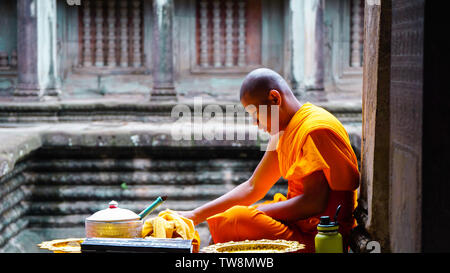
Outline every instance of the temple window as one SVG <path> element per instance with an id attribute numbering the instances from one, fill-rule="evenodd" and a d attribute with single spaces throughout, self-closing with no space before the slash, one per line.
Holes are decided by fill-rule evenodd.
<path id="1" fill-rule="evenodd" d="M 195 69 L 203 72 L 210 71 L 225 70 L 223 71 L 241 70 L 253 65 L 257 65 L 261 63 L 261 1 L 231 0 L 222 1 L 216 0 L 196 0 L 196 58 Z"/>
<path id="2" fill-rule="evenodd" d="M 102 0 L 85 0 L 80 8 L 79 17 L 79 25 L 80 63 L 83 68 L 94 68 L 98 69 L 113 68 L 119 68 L 126 71 L 141 68 L 144 62 L 143 45 L 143 0 L 137 0 L 130 1 Z"/>

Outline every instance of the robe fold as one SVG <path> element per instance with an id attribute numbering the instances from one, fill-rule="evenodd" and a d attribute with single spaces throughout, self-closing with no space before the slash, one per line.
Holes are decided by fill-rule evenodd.
<path id="1" fill-rule="evenodd" d="M 142 231 L 142 237 L 147 237 L 149 236 L 157 238 L 180 238 L 188 240 L 192 240 L 193 250 L 194 254 L 195 253 L 199 252 L 200 242 L 200 238 L 198 232 L 195 228 L 192 220 L 188 219 L 169 209 L 160 212 L 157 217 L 155 217 L 145 220 Z"/>

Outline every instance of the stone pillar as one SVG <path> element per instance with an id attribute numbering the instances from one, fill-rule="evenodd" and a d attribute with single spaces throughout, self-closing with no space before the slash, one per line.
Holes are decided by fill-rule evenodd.
<path id="1" fill-rule="evenodd" d="M 365 36 L 364 53 L 365 62 L 363 68 L 363 89 L 362 104 L 363 114 L 361 172 L 361 179 L 360 194 L 357 211 L 364 216 L 366 223 L 362 223 L 373 238 L 381 244 L 381 252 L 389 251 L 389 185 L 390 121 L 390 89 L 391 15 L 391 1 L 372 1 L 366 0 L 365 10 L 366 16 L 364 36 Z"/>
<path id="2" fill-rule="evenodd" d="M 18 75 L 18 81 L 14 96 L 16 100 L 39 100 L 45 96 L 55 96 L 59 95 L 59 87 L 57 75 L 56 60 L 56 4 L 55 0 L 44 0 L 40 1 L 32 0 L 17 0 L 17 17 L 18 21 L 17 25 L 18 37 L 17 41 L 18 45 L 17 55 L 18 61 L 17 67 Z"/>
<path id="3" fill-rule="evenodd" d="M 19 99 L 38 100 L 42 95 L 41 87 L 39 83 L 37 71 L 38 70 L 37 66 L 38 64 L 37 60 L 38 56 L 37 47 L 37 26 L 36 1 L 32 0 L 17 0 L 17 29 L 18 33 L 17 37 L 18 49 L 18 65 L 17 69 L 18 75 L 18 80 L 16 89 L 13 95 Z"/>
<path id="4" fill-rule="evenodd" d="M 170 100 L 176 100 L 176 94 L 174 84 L 173 57 L 173 46 L 172 42 L 173 26 L 173 0 L 153 0 L 153 42 L 153 88 L 151 92 L 151 101 Z"/>
<path id="5" fill-rule="evenodd" d="M 296 96 L 300 96 L 302 91 L 304 90 L 304 62 L 305 64 L 304 55 L 305 50 L 304 37 L 304 5 L 303 1 L 290 0 L 289 5 L 289 17 L 291 26 L 289 30 L 290 30 L 291 43 L 291 52 L 290 70 L 291 84 L 293 91 Z"/>
<path id="6" fill-rule="evenodd" d="M 42 6 L 40 10 L 45 11 L 46 16 L 42 21 L 43 28 L 46 28 L 40 31 L 48 32 L 48 35 L 45 40 L 41 39 L 44 44 L 49 47 L 45 48 L 39 45 L 38 46 L 39 50 L 48 51 L 49 53 L 48 67 L 44 71 L 48 70 L 47 77 L 45 74 L 41 77 L 47 78 L 46 83 L 42 85 L 45 87 L 44 92 L 44 96 L 56 98 L 61 94 L 61 80 L 58 75 L 57 58 L 57 29 L 56 31 L 57 19 L 56 11 L 57 9 L 56 4 L 56 0 L 47 0 L 47 5 Z"/>
<path id="7" fill-rule="evenodd" d="M 425 0 L 398 0 L 392 2 L 391 52 L 390 111 L 390 189 L 389 212 L 390 248 L 392 252 L 422 252 L 422 227 L 430 224 L 422 221 L 422 217 L 429 216 L 422 213 L 422 192 L 428 191 L 428 186 L 436 180 L 427 173 L 422 173 L 424 160 L 434 161 L 436 157 L 424 158 L 423 151 L 427 151 L 423 138 L 424 133 L 438 134 L 438 132 L 423 131 L 424 107 L 424 95 L 429 91 L 424 88 L 424 71 L 424 58 L 434 51 L 434 46 L 427 51 L 424 50 L 424 42 L 429 43 L 425 38 L 424 27 L 429 21 L 424 19 L 425 5 Z M 449 197 L 445 193 L 445 199 L 435 199 L 429 205 L 433 207 L 434 215 L 430 219 L 443 217 L 448 209 L 439 210 L 439 203 Z M 445 123 L 445 117 L 435 116 L 432 119 L 440 119 L 434 124 Z M 444 222 L 438 221 L 431 223 L 436 227 Z M 438 32 L 437 25 L 430 30 Z M 428 106 L 433 108 L 435 104 L 431 102 Z M 436 233 L 431 236 L 438 236 L 443 233 Z M 438 181 L 447 185 L 448 181 Z M 433 165 L 438 166 L 439 162 L 433 162 Z M 441 30 L 446 29 L 440 25 Z M 442 154 L 445 150 L 439 150 Z M 449 50 L 445 48 L 443 52 Z M 440 251 L 436 249 L 432 251 Z"/>
<path id="8" fill-rule="evenodd" d="M 305 49 L 305 56 L 304 54 L 305 64 L 304 70 L 305 74 L 304 83 L 306 90 L 316 91 L 320 91 L 324 90 L 324 54 L 323 50 L 324 44 L 323 45 L 324 37 L 324 24 L 323 20 L 324 12 L 324 0 L 304 0 L 304 15 L 305 37 L 304 35 L 305 43 L 304 45 Z"/>

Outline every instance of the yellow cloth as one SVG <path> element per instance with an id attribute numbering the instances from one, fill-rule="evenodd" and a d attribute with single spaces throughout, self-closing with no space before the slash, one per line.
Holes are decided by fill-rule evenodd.
<path id="1" fill-rule="evenodd" d="M 147 219 L 144 224 L 142 231 L 142 237 L 146 237 L 149 236 L 157 238 L 180 238 L 189 240 L 193 240 L 193 252 L 198 252 L 200 244 L 200 238 L 198 233 L 195 229 L 194 225 L 192 220 L 179 215 L 176 212 L 169 209 L 166 209 L 158 214 L 158 216 L 153 218 Z"/>

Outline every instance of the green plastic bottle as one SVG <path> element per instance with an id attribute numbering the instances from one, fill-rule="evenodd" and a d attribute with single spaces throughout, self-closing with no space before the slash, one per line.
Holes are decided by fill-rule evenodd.
<path id="1" fill-rule="evenodd" d="M 339 205 L 336 212 L 335 221 L 331 222 L 329 216 L 324 216 L 320 217 L 320 222 L 317 228 L 318 232 L 315 238 L 315 253 L 343 253 L 343 246 L 342 235 L 338 232 L 339 226 L 337 220 L 337 215 L 340 209 L 340 205 Z"/>

